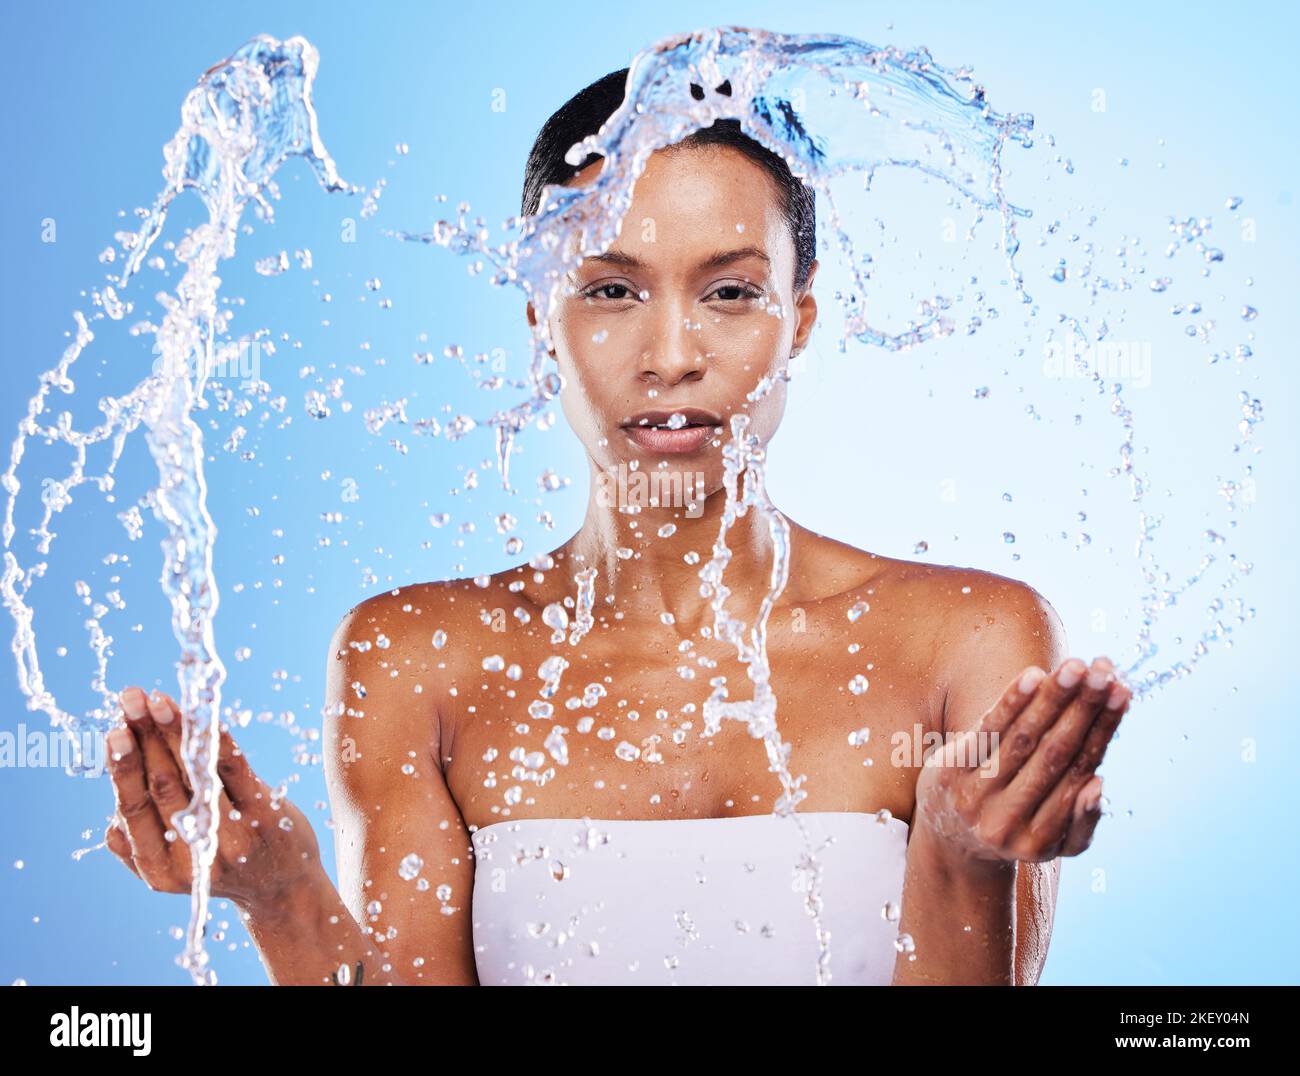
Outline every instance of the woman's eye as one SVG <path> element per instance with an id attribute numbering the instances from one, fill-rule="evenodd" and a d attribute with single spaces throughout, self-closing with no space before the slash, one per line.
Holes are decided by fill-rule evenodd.
<path id="1" fill-rule="evenodd" d="M 616 282 L 607 282 L 590 286 L 581 292 L 583 298 L 610 301 L 621 301 L 637 297 L 629 285 Z M 722 284 L 711 293 L 724 302 L 738 302 L 756 299 L 762 297 L 763 291 L 748 284 Z"/>
<path id="2" fill-rule="evenodd" d="M 729 302 L 760 298 L 762 292 L 748 285 L 736 284 L 725 284 L 715 289 L 714 294 L 724 301 Z"/>
<path id="3" fill-rule="evenodd" d="M 585 298 L 598 298 L 616 301 L 631 297 L 631 291 L 629 287 L 619 283 L 612 282 L 593 285 L 582 293 Z M 622 294 L 609 294 L 615 291 Z"/>

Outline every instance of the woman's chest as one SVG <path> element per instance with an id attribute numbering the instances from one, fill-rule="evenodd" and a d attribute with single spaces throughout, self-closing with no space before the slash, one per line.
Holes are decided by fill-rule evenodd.
<path id="1" fill-rule="evenodd" d="M 623 646 L 560 647 L 534 636 L 517 636 L 512 647 L 487 655 L 469 675 L 458 678 L 444 720 L 442 770 L 466 823 L 480 828 L 506 819 L 591 817 L 603 819 L 712 818 L 769 812 L 783 794 L 801 795 L 799 810 L 873 812 L 883 809 L 910 821 L 919 759 L 911 749 L 937 722 L 934 669 L 896 638 L 804 637 L 779 630 L 768 639 L 770 700 L 730 649 L 719 644 L 650 648 Z"/>

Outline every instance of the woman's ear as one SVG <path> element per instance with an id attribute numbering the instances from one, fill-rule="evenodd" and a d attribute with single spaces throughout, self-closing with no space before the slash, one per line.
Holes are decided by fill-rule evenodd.
<path id="1" fill-rule="evenodd" d="M 812 292 L 812 285 L 819 263 L 815 258 L 810 266 L 806 282 L 796 294 L 795 304 L 798 317 L 794 339 L 792 345 L 792 356 L 803 350 L 810 336 L 816 321 L 818 309 L 816 300 Z"/>
<path id="2" fill-rule="evenodd" d="M 536 329 L 538 323 L 536 311 L 531 301 L 526 302 L 526 318 L 531 329 Z M 555 356 L 555 352 L 553 348 L 548 348 L 548 353 L 553 359 Z"/>

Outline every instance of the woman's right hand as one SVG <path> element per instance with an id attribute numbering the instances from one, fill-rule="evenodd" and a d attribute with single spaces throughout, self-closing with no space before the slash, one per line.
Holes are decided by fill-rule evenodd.
<path id="1" fill-rule="evenodd" d="M 120 694 L 127 723 L 108 733 L 109 768 L 116 800 L 116 816 L 105 832 L 106 845 L 152 889 L 159 892 L 188 893 L 192 884 L 191 850 L 173 826 L 171 816 L 186 809 L 193 795 L 182 759 L 182 723 L 180 709 L 169 696 L 132 687 Z M 221 785 L 217 855 L 211 871 L 211 895 L 229 899 L 249 913 L 273 907 L 287 894 L 322 871 L 317 840 L 308 819 L 286 798 L 275 799 L 272 789 L 255 775 L 228 732 L 221 730 L 217 770 Z"/>

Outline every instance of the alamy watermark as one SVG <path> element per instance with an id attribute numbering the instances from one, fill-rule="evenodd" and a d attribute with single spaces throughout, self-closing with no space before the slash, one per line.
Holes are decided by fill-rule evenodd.
<path id="1" fill-rule="evenodd" d="M 107 752 L 103 734 L 97 729 L 82 729 L 75 736 L 67 731 L 51 728 L 28 729 L 21 721 L 16 730 L 0 729 L 0 768 L 59 768 L 69 772 L 76 771 L 87 777 L 100 777 L 104 772 Z"/>
<path id="2" fill-rule="evenodd" d="M 999 732 L 978 729 L 942 733 L 915 723 L 911 731 L 899 730 L 891 736 L 890 765 L 902 768 L 917 768 L 923 765 L 979 769 L 981 777 L 996 777 L 999 771 L 998 745 Z"/>
<path id="3" fill-rule="evenodd" d="M 195 348 L 183 355 L 165 353 L 155 341 L 152 350 L 156 357 L 152 365 L 153 373 L 161 375 L 167 374 L 176 377 L 187 374 L 196 381 L 202 373 L 209 379 L 238 380 L 240 389 L 253 389 L 261 380 L 261 341 L 248 339 L 205 347 Z"/>
<path id="4" fill-rule="evenodd" d="M 1152 344 L 1148 341 L 1103 341 L 1089 342 L 1072 337 L 1064 341 L 1053 341 L 1047 344 L 1044 351 L 1043 374 L 1049 378 L 1062 379 L 1077 377 L 1087 378 L 1095 374 L 1109 381 L 1124 381 L 1139 389 L 1150 386 L 1152 373 Z"/>
<path id="5" fill-rule="evenodd" d="M 148 1056 L 151 1051 L 151 1013 L 127 1012 L 83 1012 L 75 1005 L 67 1012 L 57 1012 L 51 1015 L 49 1043 L 54 1047 L 95 1047 L 130 1048 L 134 1056 Z"/>
<path id="6" fill-rule="evenodd" d="M 706 494 L 704 473 L 699 471 L 686 471 L 666 469 L 645 470 L 629 468 L 625 462 L 602 469 L 596 476 L 596 503 L 603 507 L 644 509 L 649 508 L 683 508 L 688 518 L 698 518 L 703 515 Z"/>

